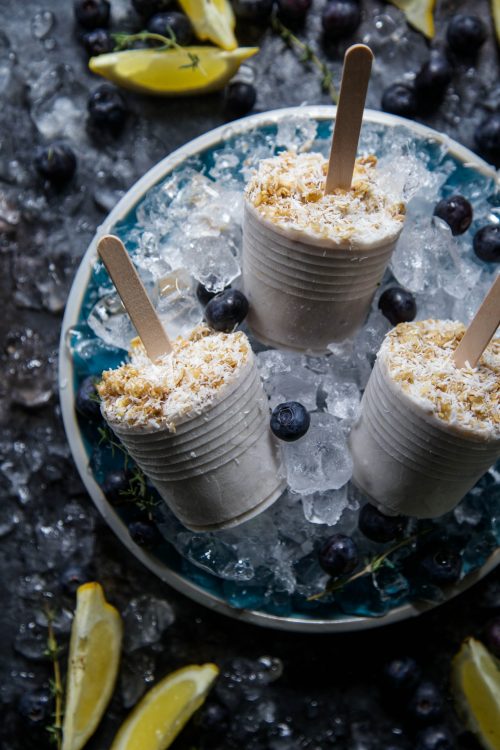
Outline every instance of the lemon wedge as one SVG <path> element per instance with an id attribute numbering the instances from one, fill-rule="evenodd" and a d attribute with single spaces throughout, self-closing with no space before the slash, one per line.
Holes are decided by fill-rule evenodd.
<path id="1" fill-rule="evenodd" d="M 452 688 L 459 712 L 463 717 L 467 726 L 478 738 L 483 746 L 489 750 L 498 750 L 500 746 L 500 669 L 497 661 L 479 641 L 469 637 L 464 643 L 452 663 Z"/>
<path id="2" fill-rule="evenodd" d="M 500 0 L 491 0 L 491 5 L 494 24 L 497 38 L 498 42 L 500 42 Z"/>
<path id="3" fill-rule="evenodd" d="M 404 12 L 408 23 L 429 38 L 433 38 L 435 34 L 433 14 L 435 4 L 435 0 L 390 0 L 391 3 Z"/>
<path id="4" fill-rule="evenodd" d="M 118 670 L 123 630 L 121 618 L 117 610 L 105 601 L 102 588 L 99 583 L 92 582 L 80 586 L 77 591 L 77 604 L 71 632 L 65 710 L 64 717 L 62 750 L 80 750 L 95 731 L 111 698 Z"/>
<path id="5" fill-rule="evenodd" d="M 196 34 L 200 40 L 208 40 L 228 51 L 237 47 L 237 42 L 234 34 L 235 18 L 232 7 L 228 0 L 179 0 L 181 7 L 189 18 Z"/>
<path id="6" fill-rule="evenodd" d="M 104 54 L 89 59 L 89 70 L 125 88 L 144 93 L 159 95 L 191 95 L 219 90 L 230 80 L 244 60 L 258 53 L 257 47 L 239 48 L 229 51 L 207 46 L 194 46 L 177 49 L 160 50 L 152 49 L 140 49 Z"/>
<path id="7" fill-rule="evenodd" d="M 194 712 L 201 706 L 219 671 L 214 664 L 191 665 L 178 670 L 167 676 L 148 692 L 137 705 L 121 727 L 111 746 L 111 750 L 166 750 L 180 732 Z"/>

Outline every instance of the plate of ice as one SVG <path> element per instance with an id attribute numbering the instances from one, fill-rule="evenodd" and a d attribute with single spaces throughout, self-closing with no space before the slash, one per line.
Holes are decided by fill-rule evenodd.
<path id="1" fill-rule="evenodd" d="M 500 464 L 490 470 L 452 513 L 432 521 L 409 520 L 397 540 L 386 543 L 370 541 L 358 529 L 359 512 L 367 501 L 350 481 L 352 463 L 345 438 L 358 414 L 360 400 L 378 349 L 390 325 L 377 307 L 379 295 L 392 283 L 408 288 L 416 298 L 418 319 L 437 317 L 469 321 L 493 281 L 493 264 L 483 263 L 472 252 L 472 235 L 481 225 L 500 222 L 500 202 L 493 170 L 467 149 L 430 129 L 393 116 L 366 111 L 359 152 L 375 154 L 389 185 L 403 196 L 409 208 L 405 228 L 363 329 L 351 340 L 331 345 L 326 356 L 309 356 L 266 347 L 251 339 L 271 409 L 283 400 L 299 400 L 311 413 L 311 428 L 302 440 L 285 446 L 288 489 L 270 509 L 237 528 L 205 534 L 188 531 L 174 517 L 100 423 L 75 415 L 75 399 L 82 381 L 124 361 L 134 331 L 95 252 L 100 235 L 113 232 L 124 241 L 157 308 L 171 335 L 185 334 L 203 320 L 203 310 L 195 294 L 198 283 L 215 292 L 240 284 L 241 215 L 243 186 L 259 161 L 287 148 L 328 152 L 335 107 L 319 106 L 257 114 L 208 133 L 168 156 L 133 186 L 107 218 L 84 257 L 68 299 L 60 350 L 60 394 L 66 430 L 76 464 L 93 500 L 122 541 L 155 574 L 193 599 L 231 616 L 277 628 L 316 631 L 360 629 L 404 619 L 442 602 L 469 586 L 500 560 Z M 330 536 L 339 533 L 353 537 L 360 551 L 360 563 L 353 575 L 333 584 L 318 562 L 318 551 Z M 473 204 L 474 220 L 467 233 L 454 238 L 446 224 L 431 218 L 436 201 L 458 191 Z M 437 540 L 457 571 L 455 584 L 443 586 L 425 574 L 422 558 Z"/>

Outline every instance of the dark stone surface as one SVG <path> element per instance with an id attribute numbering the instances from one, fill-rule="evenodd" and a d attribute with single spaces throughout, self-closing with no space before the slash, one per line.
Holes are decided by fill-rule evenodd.
<path id="1" fill-rule="evenodd" d="M 225 747 L 267 748 L 274 750 L 335 747 L 362 750 L 415 747 L 413 730 L 380 691 L 381 665 L 394 654 L 410 654 L 420 662 L 425 676 L 441 684 L 446 696 L 446 721 L 457 737 L 457 749 L 475 747 L 454 716 L 447 690 L 450 659 L 466 635 L 478 635 L 488 618 L 500 612 L 500 576 L 496 572 L 462 596 L 417 619 L 370 632 L 331 636 L 299 635 L 262 630 L 226 619 L 190 602 L 158 581 L 127 553 L 95 511 L 74 468 L 64 436 L 56 392 L 56 361 L 62 311 L 74 272 L 97 226 L 114 203 L 147 169 L 172 150 L 224 121 L 222 94 L 192 99 L 157 99 L 125 94 L 131 112 L 122 134 L 116 137 L 90 131 L 86 124 L 86 100 L 100 82 L 86 71 L 85 53 L 76 40 L 70 0 L 1 0 L 0 65 L 0 256 L 2 260 L 0 288 L 5 310 L 1 318 L 0 441 L 0 561 L 1 643 L 0 654 L 2 718 L 0 736 L 4 750 L 44 746 L 45 732 L 28 729 L 15 710 L 20 696 L 28 690 L 49 685 L 50 666 L 44 658 L 44 600 L 59 612 L 58 637 L 66 645 L 73 599 L 61 590 L 61 573 L 69 564 L 91 565 L 89 575 L 102 582 L 109 599 L 122 610 L 142 595 L 169 601 L 177 619 L 155 643 L 124 655 L 122 675 L 109 711 L 88 750 L 107 747 L 127 709 L 151 681 L 177 667 L 192 662 L 215 661 L 228 671 L 215 694 L 230 710 L 226 735 L 193 721 L 174 746 L 178 748 Z M 453 83 L 439 112 L 427 122 L 472 146 L 475 123 L 500 105 L 496 52 L 486 3 L 480 3 L 480 12 L 488 22 L 488 38 L 475 65 L 456 64 Z M 315 71 L 306 69 L 272 32 L 248 27 L 238 29 L 241 44 L 261 38 L 262 52 L 252 63 L 258 92 L 257 110 L 302 103 L 328 102 Z M 379 52 L 368 104 L 378 109 L 383 86 L 417 71 L 429 53 L 423 37 L 405 27 L 397 10 L 381 2 L 364 0 L 362 26 L 349 43 L 374 33 L 376 15 L 389 14 L 383 24 L 399 37 L 399 44 L 372 42 Z M 58 137 L 70 144 L 78 157 L 78 170 L 72 182 L 58 192 L 42 184 L 33 167 L 34 147 Z M 322 2 L 316 0 L 304 33 L 330 61 L 337 80 L 345 42 L 325 51 L 319 42 Z M 252 689 L 258 656 L 270 655 L 283 661 L 283 675 L 271 684 Z M 141 28 L 128 0 L 112 0 L 113 29 Z M 476 2 L 438 2 L 436 45 L 444 39 L 445 21 L 452 12 L 472 10 Z M 54 19 L 35 15 L 49 10 Z M 233 662 L 240 658 L 252 660 L 251 664 Z"/>

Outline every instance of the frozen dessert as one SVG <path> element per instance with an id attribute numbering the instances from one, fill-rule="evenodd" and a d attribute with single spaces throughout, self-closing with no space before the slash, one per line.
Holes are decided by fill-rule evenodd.
<path id="1" fill-rule="evenodd" d="M 274 502 L 286 487 L 282 468 L 280 451 L 269 428 L 269 409 L 248 339 L 242 332 L 216 333 L 204 326 L 198 326 L 188 338 L 177 338 L 172 344 L 172 351 L 152 363 L 138 338 L 132 342 L 130 361 L 114 370 L 105 371 L 98 387 L 103 415 L 111 428 L 184 526 L 196 531 L 205 531 L 234 526 L 256 515 Z"/>
<path id="2" fill-rule="evenodd" d="M 349 435 L 354 466 L 353 481 L 385 514 L 402 514 L 425 518 L 440 516 L 454 507 L 500 455 L 500 338 L 491 340 L 477 367 L 455 367 L 453 354 L 466 330 L 460 322 L 427 320 L 401 324 L 388 333 L 380 349 L 361 404 L 361 416 Z"/>
<path id="3" fill-rule="evenodd" d="M 256 337 L 270 345 L 302 351 L 324 352 L 330 342 L 341 341 L 353 334 L 363 324 L 375 291 L 383 275 L 403 226 L 405 213 L 404 204 L 390 199 L 380 184 L 374 155 L 356 159 L 352 184 L 350 190 L 338 189 L 326 195 L 324 191 L 328 162 L 321 154 L 284 152 L 275 157 L 263 160 L 246 188 L 243 230 L 243 269 L 244 289 L 250 304 L 248 323 Z"/>

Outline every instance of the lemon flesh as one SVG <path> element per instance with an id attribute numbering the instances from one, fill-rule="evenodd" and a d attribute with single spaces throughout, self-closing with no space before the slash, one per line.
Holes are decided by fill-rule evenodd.
<path id="1" fill-rule="evenodd" d="M 478 738 L 483 746 L 489 750 L 498 750 L 500 746 L 500 669 L 498 663 L 495 659 L 479 641 L 469 637 L 464 643 L 452 663 L 452 688 L 459 712 L 463 717 L 467 726 Z"/>
<path id="2" fill-rule="evenodd" d="M 237 42 L 234 34 L 235 18 L 232 7 L 228 0 L 179 0 L 181 7 L 189 18 L 196 34 L 200 40 L 208 40 L 228 51 L 237 48 Z"/>
<path id="3" fill-rule="evenodd" d="M 258 48 L 253 47 L 243 48 L 227 51 L 212 47 L 194 46 L 180 49 L 159 50 L 153 49 L 139 49 L 105 54 L 93 57 L 89 61 L 90 70 L 125 88 L 139 92 L 160 95 L 191 95 L 219 90 L 231 79 L 243 61 L 258 52 Z M 194 67 L 190 64 L 193 58 L 199 60 Z"/>
<path id="4" fill-rule="evenodd" d="M 174 672 L 166 677 L 146 694 L 125 721 L 111 746 L 111 750 L 166 750 L 180 732 L 194 712 L 201 706 L 219 671 L 214 664 L 191 665 Z"/>
<path id="5" fill-rule="evenodd" d="M 80 750 L 97 728 L 112 695 L 118 670 L 123 631 L 121 618 L 117 610 L 106 602 L 101 586 L 97 583 L 88 583 L 79 587 L 77 593 L 77 604 L 71 633 L 65 711 L 64 716 L 62 750 Z"/>
<path id="6" fill-rule="evenodd" d="M 394 5 L 404 12 L 408 23 L 429 38 L 433 38 L 435 34 L 433 14 L 435 4 L 435 0 L 388 0 Z"/>

